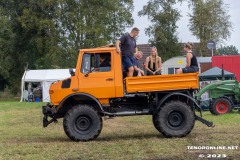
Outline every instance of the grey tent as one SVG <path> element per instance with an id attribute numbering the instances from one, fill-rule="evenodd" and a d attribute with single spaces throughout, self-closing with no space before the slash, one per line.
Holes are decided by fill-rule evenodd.
<path id="1" fill-rule="evenodd" d="M 223 79 L 222 78 L 222 69 L 221 69 L 217 67 L 214 67 L 200 74 L 199 77 L 200 81 L 219 80 Z M 227 71 L 225 70 L 224 69 L 224 74 L 225 80 L 234 79 L 235 79 L 235 74 Z"/>

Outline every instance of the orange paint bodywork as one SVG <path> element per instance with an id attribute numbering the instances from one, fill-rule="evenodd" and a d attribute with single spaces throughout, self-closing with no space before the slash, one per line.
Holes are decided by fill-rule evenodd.
<path id="1" fill-rule="evenodd" d="M 126 80 L 126 89 L 127 93 L 142 92 L 162 91 L 177 90 L 196 89 L 200 88 L 199 87 L 198 77 L 198 73 L 189 73 L 187 74 L 181 74 L 161 75 L 152 76 L 134 77 L 127 77 Z"/>
<path id="2" fill-rule="evenodd" d="M 121 55 L 117 53 L 115 48 L 97 48 L 93 49 L 86 49 L 80 50 L 78 59 L 76 67 L 75 76 L 69 77 L 71 79 L 71 83 L 70 88 L 62 88 L 62 81 L 57 82 L 51 85 L 49 93 L 50 93 L 51 102 L 55 107 L 68 96 L 77 93 L 85 93 L 90 95 L 96 98 L 102 105 L 106 105 L 109 103 L 109 99 L 112 98 L 123 97 L 124 95 L 122 72 Z M 167 75 L 152 76 L 134 77 L 128 77 L 125 79 L 126 91 L 127 93 L 146 92 L 163 91 L 170 90 L 199 89 L 198 77 L 198 73 L 191 73 L 189 74 Z M 111 53 L 111 71 L 105 72 L 92 72 L 86 77 L 86 73 L 81 73 L 81 66 L 84 53 L 107 53 L 105 52 Z"/>

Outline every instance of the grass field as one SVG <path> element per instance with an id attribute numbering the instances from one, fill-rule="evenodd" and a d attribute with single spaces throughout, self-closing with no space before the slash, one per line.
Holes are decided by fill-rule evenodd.
<path id="1" fill-rule="evenodd" d="M 152 126 L 151 116 L 119 117 L 103 121 L 103 129 L 100 135 L 96 140 L 88 142 L 72 142 L 64 133 L 61 118 L 57 124 L 51 124 L 46 128 L 42 128 L 42 118 L 41 107 L 44 103 L 30 103 L 8 102 L 0 102 L 0 159 L 7 159 L 11 160 L 22 159 L 36 160 L 45 159 L 61 160 L 66 159 L 74 160 L 81 159 L 130 159 L 160 159 L 185 159 L 183 160 L 191 159 L 195 160 L 205 158 L 198 158 L 200 154 L 226 154 L 227 159 L 240 159 L 240 148 L 232 150 L 189 150 L 187 146 L 240 146 L 240 113 L 235 111 L 233 113 L 220 116 L 214 116 L 207 112 L 203 113 L 205 118 L 215 123 L 215 128 L 210 128 L 197 121 L 191 133 L 187 137 L 181 138 L 173 138 L 171 139 L 165 138 Z"/>

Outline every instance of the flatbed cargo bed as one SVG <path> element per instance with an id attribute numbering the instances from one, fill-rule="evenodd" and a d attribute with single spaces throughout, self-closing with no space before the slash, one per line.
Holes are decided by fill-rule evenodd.
<path id="1" fill-rule="evenodd" d="M 181 74 L 161 75 L 150 76 L 134 77 L 127 77 L 125 80 L 126 87 L 126 91 L 127 93 L 144 92 L 163 91 L 178 90 L 195 89 L 199 89 L 199 80 L 198 73 L 189 73 L 187 74 Z"/>

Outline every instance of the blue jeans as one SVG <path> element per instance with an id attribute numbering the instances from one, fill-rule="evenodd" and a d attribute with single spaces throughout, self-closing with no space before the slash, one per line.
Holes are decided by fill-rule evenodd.
<path id="1" fill-rule="evenodd" d="M 192 66 L 188 67 L 182 68 L 182 72 L 185 73 L 192 73 L 200 71 L 198 70 L 200 69 L 196 66 Z"/>

